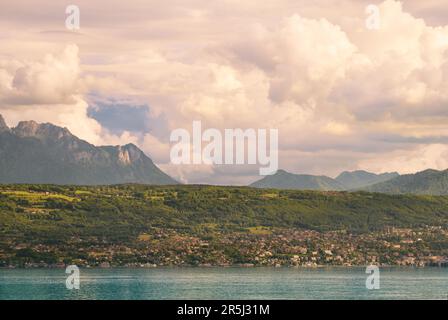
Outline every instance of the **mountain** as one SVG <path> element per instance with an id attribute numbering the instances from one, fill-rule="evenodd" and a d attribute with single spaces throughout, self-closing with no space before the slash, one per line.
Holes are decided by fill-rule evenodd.
<path id="1" fill-rule="evenodd" d="M 344 185 L 346 189 L 350 190 L 351 189 L 356 189 L 365 187 L 371 185 L 389 180 L 399 176 L 397 172 L 377 174 L 372 173 L 363 170 L 359 170 L 350 172 L 346 171 L 343 172 L 338 176 L 334 179 Z"/>
<path id="2" fill-rule="evenodd" d="M 7 131 L 9 131 L 9 128 L 6 124 L 3 117 L 0 114 L 0 133 Z"/>
<path id="3" fill-rule="evenodd" d="M 300 174 L 294 174 L 287 172 L 283 170 L 279 170 L 273 175 L 267 176 L 260 180 L 255 182 L 250 185 L 251 187 L 262 188 L 292 189 L 309 190 L 344 190 L 346 187 L 334 179 L 324 176 L 317 176 Z"/>
<path id="4" fill-rule="evenodd" d="M 103 146 L 97 147 L 75 136 L 66 128 L 62 128 L 49 123 L 41 124 L 31 121 L 22 121 L 14 128 L 9 128 L 0 114 L 0 183 L 34 183 L 92 185 L 130 183 L 155 184 L 176 184 L 176 181 L 161 171 L 139 148 L 132 144 L 121 146 Z"/>
<path id="5" fill-rule="evenodd" d="M 293 174 L 279 169 L 276 174 L 262 178 L 262 179 L 251 184 L 250 187 L 263 188 L 290 189 L 307 190 L 339 191 L 357 189 L 392 179 L 400 175 L 397 172 L 391 173 L 376 174 L 361 170 L 350 172 L 347 171 L 343 172 L 335 179 L 325 176 L 319 176 L 299 174 Z"/>
<path id="6" fill-rule="evenodd" d="M 364 191 L 400 194 L 419 194 L 442 195 L 448 195 L 448 170 L 440 171 L 430 169 L 413 174 L 402 175 L 391 180 L 363 188 Z"/>

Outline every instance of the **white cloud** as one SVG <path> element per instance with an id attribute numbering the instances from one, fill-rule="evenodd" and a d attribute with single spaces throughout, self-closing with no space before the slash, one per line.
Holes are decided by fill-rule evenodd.
<path id="1" fill-rule="evenodd" d="M 126 132 L 119 136 L 111 134 L 96 121 L 87 115 L 88 105 L 83 96 L 80 89 L 80 70 L 79 51 L 77 45 L 67 45 L 59 55 L 48 54 L 42 59 L 22 61 L 18 60 L 2 60 L 0 67 L 0 112 L 10 126 L 15 126 L 19 121 L 28 120 L 34 120 L 38 122 L 49 122 L 59 126 L 69 128 L 72 133 L 80 138 L 97 145 L 112 143 L 120 144 L 137 141 L 137 138 Z"/>
<path id="2" fill-rule="evenodd" d="M 359 165 L 364 169 L 378 172 L 395 171 L 403 173 L 414 173 L 417 171 L 422 171 L 429 168 L 436 169 L 444 169 L 448 168 L 448 146 L 445 144 L 429 144 L 427 145 L 421 145 L 414 149 L 404 152 L 401 150 L 394 151 L 386 154 L 378 154 L 375 159 L 368 159 L 360 162 Z"/>
<path id="3" fill-rule="evenodd" d="M 10 17 L 1 24 L 16 27 L 0 40 L 0 92 L 1 110 L 12 122 L 28 117 L 67 126 L 75 133 L 94 143 L 136 143 L 155 160 L 181 180 L 211 182 L 245 181 L 256 178 L 250 170 L 233 174 L 230 168 L 207 166 L 203 168 L 173 167 L 168 164 L 170 130 L 177 128 L 190 128 L 193 120 L 201 120 L 206 128 L 279 128 L 280 166 L 292 171 L 335 175 L 340 170 L 361 168 L 379 171 L 397 170 L 401 161 L 407 162 L 402 170 L 417 170 L 429 165 L 441 169 L 448 165 L 438 159 L 445 151 L 433 141 L 448 135 L 448 26 L 434 26 L 435 22 L 448 24 L 448 20 L 437 16 L 444 1 L 431 1 L 431 7 L 412 0 L 404 3 L 388 0 L 379 5 L 381 17 L 381 30 L 365 29 L 365 7 L 370 1 L 347 0 L 335 2 L 260 1 L 226 2 L 181 1 L 152 7 L 148 1 L 111 2 L 104 15 L 94 10 L 99 4 L 80 0 L 81 16 L 81 34 L 57 33 L 40 33 L 45 30 L 59 30 L 57 9 L 49 9 L 49 19 L 43 19 L 23 10 L 24 2 L 18 0 L 16 9 L 28 18 L 30 22 L 22 21 L 20 17 Z M 125 98 L 149 106 L 148 121 L 151 131 L 137 134 L 126 132 L 114 136 L 94 120 L 87 117 L 87 95 L 92 93 L 109 98 Z M 78 47 L 70 46 L 56 55 L 54 46 L 64 47 L 65 39 L 77 41 Z M 17 21 L 23 22 L 36 33 L 27 34 Z M 40 52 L 48 52 L 43 61 L 36 58 Z M 40 0 L 47 8 L 50 2 Z M 18 56 L 11 57 L 15 48 Z M 379 158 L 382 165 L 374 165 Z"/>
<path id="4" fill-rule="evenodd" d="M 54 104 L 71 103 L 75 101 L 74 97 L 77 93 L 77 82 L 79 75 L 78 47 L 75 45 L 68 45 L 60 55 L 56 56 L 48 53 L 42 61 L 13 61 L 3 60 L 0 65 L 0 81 L 0 103 L 11 106 L 12 105 Z"/>

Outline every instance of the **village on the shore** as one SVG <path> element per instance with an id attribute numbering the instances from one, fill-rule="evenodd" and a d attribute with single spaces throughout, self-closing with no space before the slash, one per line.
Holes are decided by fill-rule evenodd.
<path id="1" fill-rule="evenodd" d="M 0 266 L 12 268 L 17 267 L 62 267 L 72 264 L 82 267 L 142 267 L 147 268 L 169 266 L 195 266 L 200 267 L 229 266 L 253 267 L 258 266 L 281 267 L 360 266 L 373 264 L 380 266 L 414 266 L 418 267 L 433 266 L 448 267 L 448 230 L 441 227 L 427 227 L 418 229 L 388 228 L 381 231 L 358 234 L 352 234 L 344 231 L 319 232 L 310 230 L 251 228 L 245 232 L 216 232 L 213 237 L 201 237 L 180 233 L 174 230 L 158 229 L 151 234 L 142 234 L 132 243 L 125 244 L 109 243 L 105 240 L 92 237 L 87 239 L 74 238 L 64 245 L 15 243 L 11 240 L 0 247 Z"/>

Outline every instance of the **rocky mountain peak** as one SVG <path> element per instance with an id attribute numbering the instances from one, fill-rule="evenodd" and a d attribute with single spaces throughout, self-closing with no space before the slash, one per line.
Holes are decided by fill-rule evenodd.
<path id="1" fill-rule="evenodd" d="M 0 115 L 0 133 L 5 131 L 9 131 L 9 128 L 4 120 L 5 119 L 1 116 L 3 115 Z"/>
<path id="2" fill-rule="evenodd" d="M 24 137 L 35 136 L 39 125 L 38 123 L 32 120 L 28 121 L 20 121 L 17 126 L 13 128 L 13 132 L 17 135 L 21 137 Z"/>
<path id="3" fill-rule="evenodd" d="M 121 146 L 117 146 L 118 152 L 118 159 L 119 163 L 123 164 L 128 165 L 137 161 L 141 159 L 143 155 L 141 150 L 136 146 L 133 144 L 126 144 L 128 145 Z"/>
<path id="4" fill-rule="evenodd" d="M 0 134 L 0 141 L 0 183 L 37 183 L 95 185 L 129 183 L 158 184 L 177 184 L 177 182 L 162 171 L 134 144 L 129 144 L 122 146 L 95 146 L 71 134 L 69 130 L 49 123 L 40 124 L 34 121 L 21 121 L 15 128 L 9 129 L 0 116 L 0 130 L 10 130 L 11 134 Z"/>
<path id="5" fill-rule="evenodd" d="M 13 133 L 21 137 L 34 137 L 44 139 L 58 140 L 64 137 L 74 137 L 67 128 L 59 127 L 49 123 L 40 124 L 32 120 L 28 121 L 23 121 L 19 122 L 17 126 L 13 129 Z"/>

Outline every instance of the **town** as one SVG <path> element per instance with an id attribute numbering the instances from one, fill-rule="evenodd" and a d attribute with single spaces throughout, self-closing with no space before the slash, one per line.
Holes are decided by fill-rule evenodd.
<path id="1" fill-rule="evenodd" d="M 0 267 L 64 267 L 69 264 L 75 264 L 81 267 L 138 267 L 189 266 L 207 267 L 218 266 L 234 266 L 251 267 L 260 266 L 279 267 L 362 266 L 372 264 L 380 266 L 448 266 L 448 230 L 437 227 L 428 227 L 416 230 L 391 228 L 380 232 L 354 235 L 344 231 L 321 232 L 306 230 L 274 229 L 249 229 L 247 233 L 217 233 L 213 239 L 201 238 L 164 229 L 155 230 L 154 234 L 142 234 L 131 244 L 115 244 L 99 238 L 80 239 L 73 238 L 63 246 L 44 244 L 29 245 L 22 242 L 5 242 L 0 250 Z"/>

